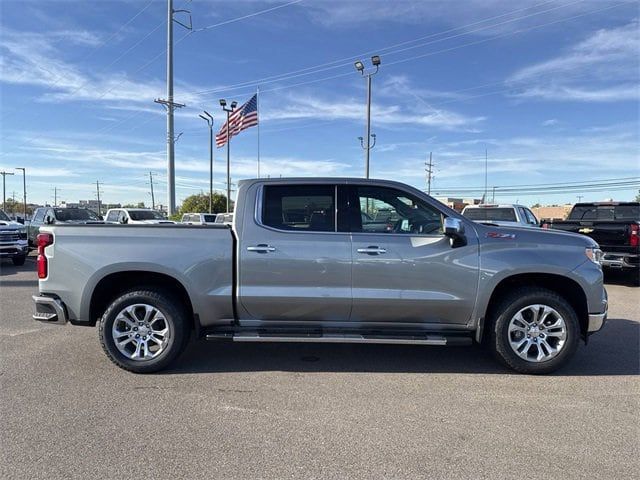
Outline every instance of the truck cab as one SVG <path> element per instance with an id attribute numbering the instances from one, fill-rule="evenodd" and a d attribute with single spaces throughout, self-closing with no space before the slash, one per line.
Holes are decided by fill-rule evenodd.
<path id="1" fill-rule="evenodd" d="M 106 223 L 117 224 L 173 224 L 176 222 L 169 220 L 160 212 L 152 209 L 136 208 L 117 208 L 115 209 L 109 209 L 105 217 Z"/>

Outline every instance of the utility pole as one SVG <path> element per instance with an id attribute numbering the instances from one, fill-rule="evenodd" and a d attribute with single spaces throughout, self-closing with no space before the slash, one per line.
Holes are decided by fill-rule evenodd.
<path id="1" fill-rule="evenodd" d="M 58 191 L 57 187 L 54 187 L 54 207 L 57 207 L 57 195 Z"/>
<path id="2" fill-rule="evenodd" d="M 495 192 L 497 187 L 495 186 L 493 186 L 492 189 L 492 203 L 495 203 Z"/>
<path id="3" fill-rule="evenodd" d="M 27 211 L 27 206 L 26 185 L 26 168 L 22 167 L 17 167 L 16 170 L 22 170 L 23 176 L 23 205 L 24 211 L 23 209 L 24 220 L 26 223 Z"/>
<path id="4" fill-rule="evenodd" d="M 191 16 L 189 10 L 173 10 L 173 0 L 167 0 L 167 99 L 156 99 L 155 102 L 165 106 L 167 114 L 167 181 L 168 185 L 167 190 L 167 212 L 169 216 L 175 213 L 175 143 L 176 139 L 174 135 L 174 110 L 185 106 L 186 105 L 174 102 L 173 89 L 173 23 L 174 21 L 189 30 L 192 30 Z M 184 24 L 174 18 L 174 14 L 180 12 L 184 12 L 189 14 L 189 25 Z"/>
<path id="5" fill-rule="evenodd" d="M 578 203 L 581 203 L 583 196 L 584 195 L 577 195 L 578 201 Z"/>
<path id="6" fill-rule="evenodd" d="M 212 206 L 213 184 L 213 124 L 213 117 L 206 111 L 204 111 L 204 115 L 200 114 L 199 117 L 206 121 L 209 129 L 209 162 L 210 166 L 209 191 L 209 213 L 212 214 Z"/>
<path id="7" fill-rule="evenodd" d="M 99 216 L 102 215 L 101 207 L 100 194 L 100 183 L 97 179 L 96 181 L 96 188 L 98 207 L 98 214 Z"/>
<path id="8" fill-rule="evenodd" d="M 153 189 L 153 176 L 151 171 L 149 172 L 150 184 L 150 189 L 152 205 L 152 210 L 155 210 L 154 187 Z"/>
<path id="9" fill-rule="evenodd" d="M 429 159 L 429 163 L 425 162 L 425 170 L 427 174 L 427 192 L 429 196 L 431 191 L 431 186 L 433 175 L 433 173 L 432 152 L 430 152 Z"/>
<path id="10" fill-rule="evenodd" d="M 365 152 L 365 178 L 369 179 L 370 169 L 370 150 L 375 147 L 376 135 L 371 133 L 371 100 L 372 76 L 378 72 L 381 61 L 380 60 L 380 56 L 375 55 L 371 57 L 372 64 L 375 68 L 375 71 L 365 74 L 364 71 L 365 67 L 362 61 L 359 60 L 355 62 L 355 69 L 360 72 L 362 76 L 366 77 L 367 81 L 367 97 L 366 120 L 366 141 L 362 137 L 358 137 L 360 141 L 361 145 Z M 371 144 L 371 138 L 373 138 L 373 144 Z"/>
<path id="11" fill-rule="evenodd" d="M 230 132 L 229 127 L 230 115 L 235 109 L 237 105 L 237 101 L 232 101 L 229 108 L 226 106 L 227 104 L 225 99 L 220 99 L 219 102 L 224 112 L 225 111 L 227 116 L 226 127 L 226 135 L 227 157 L 227 188 L 226 213 L 230 213 L 230 207 L 231 185 L 230 162 Z"/>
<path id="12" fill-rule="evenodd" d="M 484 189 L 484 193 L 482 199 L 482 203 L 487 203 L 488 185 L 487 187 L 488 177 L 488 156 L 487 149 L 485 149 L 485 176 Z"/>
<path id="13" fill-rule="evenodd" d="M 3 210 L 6 210 L 6 194 L 5 196 L 6 188 L 6 175 L 14 175 L 14 173 L 7 172 L 5 171 L 1 171 L 0 173 L 3 177 Z"/>

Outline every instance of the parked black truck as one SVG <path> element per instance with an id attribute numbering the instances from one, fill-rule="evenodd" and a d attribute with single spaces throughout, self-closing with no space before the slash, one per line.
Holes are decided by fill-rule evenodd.
<path id="1" fill-rule="evenodd" d="M 547 223 L 543 223 L 542 227 L 556 229 L 584 234 L 594 239 L 600 246 L 604 254 L 602 264 L 604 268 L 622 270 L 628 272 L 636 284 L 640 284 L 640 202 L 593 202 L 575 204 L 566 221 L 554 221 Z"/>

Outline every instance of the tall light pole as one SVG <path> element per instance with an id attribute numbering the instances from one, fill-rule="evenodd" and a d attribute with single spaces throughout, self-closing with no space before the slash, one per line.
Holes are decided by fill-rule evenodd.
<path id="1" fill-rule="evenodd" d="M 26 189 L 26 168 L 22 167 L 17 167 L 16 170 L 21 170 L 23 174 L 23 207 L 24 211 L 23 213 L 24 217 L 24 221 L 26 222 L 27 210 Z"/>
<path id="2" fill-rule="evenodd" d="M 369 178 L 370 168 L 370 151 L 375 145 L 376 138 L 375 134 L 371 134 L 371 104 L 372 82 L 372 76 L 378 72 L 381 63 L 380 56 L 374 54 L 371 58 L 372 65 L 376 69 L 365 74 L 365 67 L 362 61 L 359 60 L 354 63 L 356 69 L 367 81 L 367 97 L 366 120 L 366 136 L 364 142 L 362 137 L 358 137 L 360 140 L 362 148 L 365 150 L 365 178 Z M 373 144 L 371 144 L 371 138 L 373 138 Z"/>
<path id="3" fill-rule="evenodd" d="M 6 176 L 9 175 L 14 175 L 14 173 L 10 173 L 5 171 L 0 172 L 0 173 L 3 177 L 3 210 L 7 211 L 6 210 Z"/>
<path id="4" fill-rule="evenodd" d="M 199 117 L 203 119 L 207 123 L 209 130 L 209 162 L 210 166 L 209 199 L 209 213 L 212 214 L 212 206 L 213 184 L 213 118 L 207 111 L 203 111 L 204 115 L 200 113 Z"/>
<path id="5" fill-rule="evenodd" d="M 227 194 L 226 207 L 227 213 L 230 213 L 231 180 L 230 169 L 230 136 L 229 125 L 230 115 L 235 109 L 237 105 L 237 101 L 232 101 L 229 108 L 225 99 L 220 99 L 219 102 L 224 112 L 225 111 L 227 116 L 226 129 L 227 160 Z"/>

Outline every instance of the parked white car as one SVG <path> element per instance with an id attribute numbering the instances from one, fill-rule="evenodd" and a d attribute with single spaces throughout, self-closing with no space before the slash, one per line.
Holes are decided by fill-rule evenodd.
<path id="1" fill-rule="evenodd" d="M 176 222 L 166 219 L 161 212 L 155 210 L 138 208 L 134 209 L 130 208 L 119 208 L 117 209 L 109 209 L 105 217 L 105 222 L 115 224 L 175 224 Z"/>
<path id="2" fill-rule="evenodd" d="M 187 213 L 182 215 L 181 223 L 185 224 L 194 225 L 204 225 L 215 224 L 216 220 L 216 214 L 202 213 Z"/>
<path id="3" fill-rule="evenodd" d="M 233 222 L 233 213 L 220 213 L 216 215 L 215 223 L 220 224 L 226 224 L 231 225 Z"/>
<path id="4" fill-rule="evenodd" d="M 516 204 L 482 204 L 478 205 L 469 205 L 463 209 L 462 215 L 478 223 L 487 223 L 502 226 L 539 227 L 539 222 L 535 216 L 528 207 Z"/>

